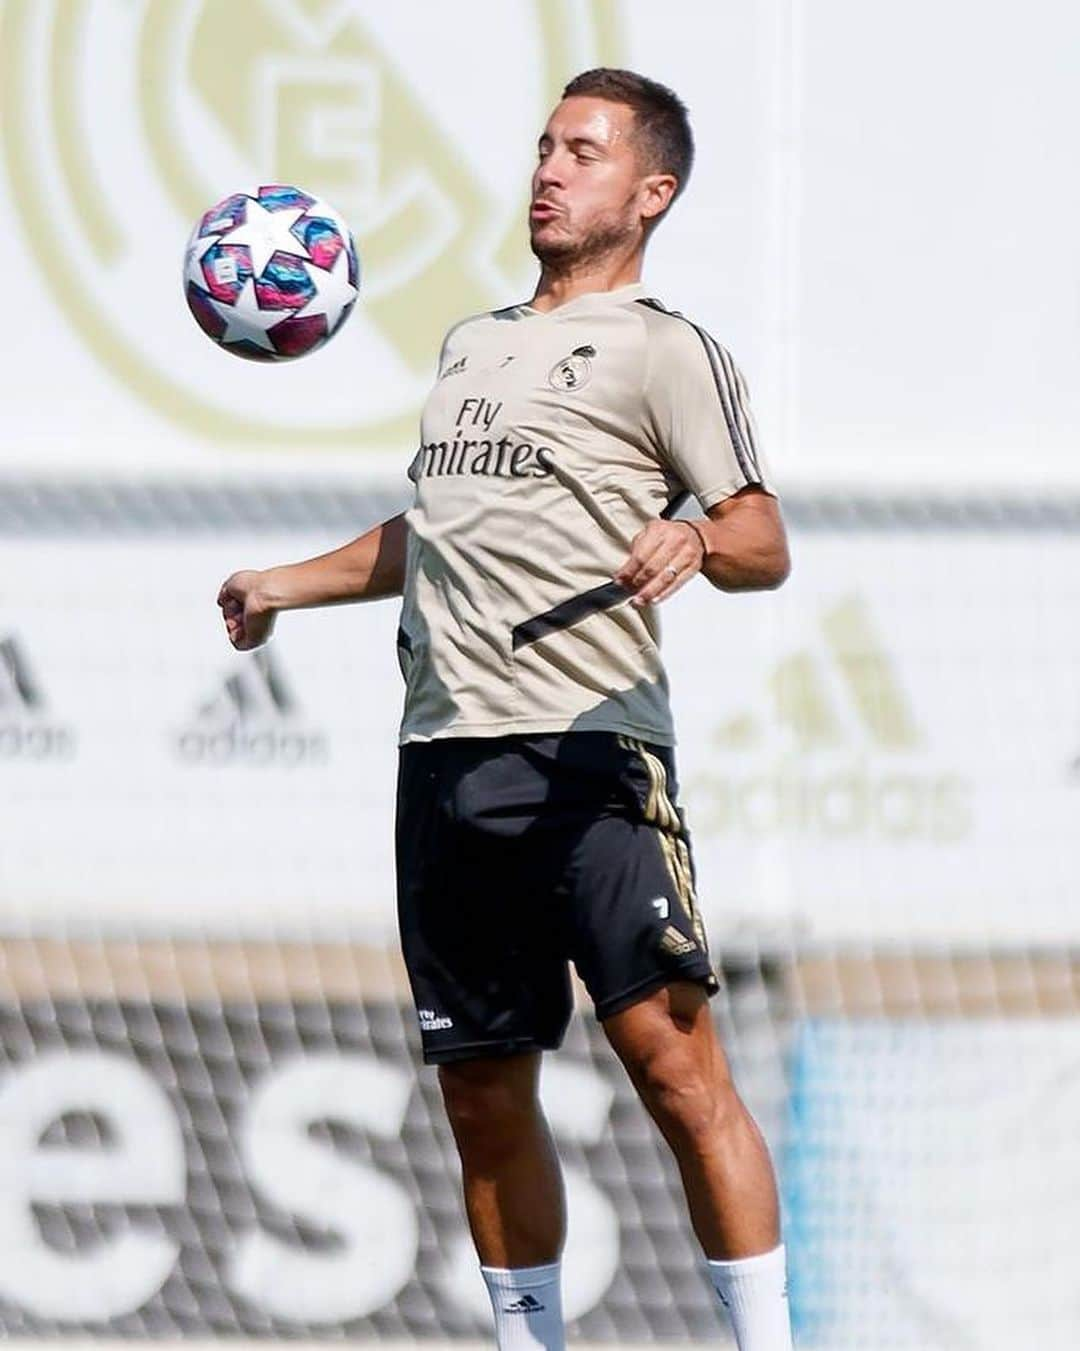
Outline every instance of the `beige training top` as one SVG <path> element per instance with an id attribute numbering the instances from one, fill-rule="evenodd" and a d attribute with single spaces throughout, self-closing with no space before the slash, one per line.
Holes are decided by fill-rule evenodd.
<path id="1" fill-rule="evenodd" d="M 415 486 L 398 652 L 407 686 L 400 741 L 604 729 L 667 745 L 674 742 L 667 681 L 659 653 L 659 621 L 654 607 L 634 608 L 611 579 L 648 520 L 674 513 L 689 491 L 705 509 L 753 483 L 768 486 L 742 378 L 728 353 L 699 327 L 664 307 L 638 284 L 582 296 L 544 314 L 524 305 L 468 319 L 450 331 L 443 346 L 437 382 L 423 410 L 420 446 L 409 472 Z"/>

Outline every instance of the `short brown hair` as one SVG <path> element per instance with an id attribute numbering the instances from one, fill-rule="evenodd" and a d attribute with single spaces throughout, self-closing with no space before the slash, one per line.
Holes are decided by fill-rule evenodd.
<path id="1" fill-rule="evenodd" d="M 633 111 L 649 172 L 671 173 L 677 180 L 675 196 L 679 195 L 689 178 L 694 156 L 694 146 L 687 110 L 680 98 L 668 87 L 632 71 L 615 68 L 597 68 L 579 74 L 564 87 L 563 97 L 586 96 L 599 98 L 628 105 Z"/>

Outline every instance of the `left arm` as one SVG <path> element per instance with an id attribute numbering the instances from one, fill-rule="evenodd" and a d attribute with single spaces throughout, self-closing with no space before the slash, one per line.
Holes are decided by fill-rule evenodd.
<path id="1" fill-rule="evenodd" d="M 757 489 L 746 489 L 710 508 L 705 519 L 693 523 L 708 546 L 700 569 L 714 587 L 727 591 L 771 590 L 781 585 L 790 573 L 790 559 L 785 528 L 777 499 L 768 493 Z"/>
<path id="2" fill-rule="evenodd" d="M 698 572 L 702 572 L 715 588 L 727 591 L 775 590 L 790 574 L 790 560 L 785 530 L 776 498 L 759 488 L 747 487 L 709 508 L 706 516 L 692 520 L 652 520 L 634 539 L 630 555 L 613 579 L 632 592 L 631 604 L 641 606 L 667 599 Z"/>
<path id="3" fill-rule="evenodd" d="M 784 526 L 757 437 L 745 381 L 730 354 L 704 330 L 675 314 L 646 310 L 646 370 L 643 388 L 644 425 L 661 463 L 666 465 L 671 479 L 693 493 L 707 514 L 692 520 L 650 520 L 633 540 L 630 554 L 614 578 L 631 592 L 631 603 L 640 606 L 667 599 L 700 570 L 713 586 L 729 592 L 777 588 L 789 574 L 790 562 Z"/>

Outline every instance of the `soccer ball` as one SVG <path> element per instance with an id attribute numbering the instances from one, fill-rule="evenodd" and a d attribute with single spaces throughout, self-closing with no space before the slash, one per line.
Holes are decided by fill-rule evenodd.
<path id="1" fill-rule="evenodd" d="M 294 359 L 316 350 L 339 330 L 352 310 L 358 291 L 359 267 L 354 241 L 344 220 L 329 204 L 292 186 L 270 185 L 226 197 L 203 214 L 192 231 L 185 253 L 184 282 L 187 304 L 201 329 L 224 349 L 249 359 L 271 361 Z"/>

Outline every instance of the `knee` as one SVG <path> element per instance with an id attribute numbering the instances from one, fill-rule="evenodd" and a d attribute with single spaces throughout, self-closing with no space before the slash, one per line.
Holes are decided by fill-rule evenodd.
<path id="1" fill-rule="evenodd" d="M 468 1062 L 440 1066 L 439 1082 L 448 1119 L 462 1156 L 480 1164 L 497 1162 L 528 1139 L 540 1115 L 535 1080 L 508 1062 Z"/>
<path id="2" fill-rule="evenodd" d="M 637 1079 L 643 1101 L 666 1138 L 676 1148 L 686 1147 L 699 1154 L 723 1148 L 741 1122 L 744 1110 L 730 1078 L 698 1063 L 696 1058 L 678 1049 L 664 1049 L 649 1055 L 638 1068 Z"/>

